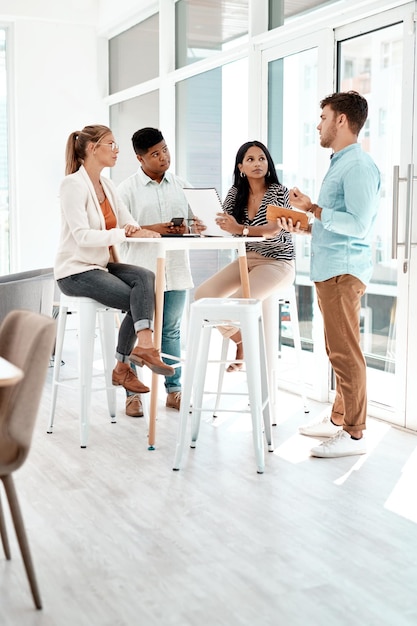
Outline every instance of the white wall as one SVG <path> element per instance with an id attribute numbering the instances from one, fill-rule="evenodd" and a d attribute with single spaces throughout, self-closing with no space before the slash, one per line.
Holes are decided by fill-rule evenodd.
<path id="1" fill-rule="evenodd" d="M 108 123 L 108 109 L 103 99 L 106 94 L 106 48 L 97 37 L 98 11 L 98 0 L 73 0 L 67 3 L 54 0 L 1 0 L 0 5 L 0 22 L 10 24 L 11 35 L 9 55 L 12 82 L 10 92 L 11 136 L 10 155 L 12 174 L 11 186 L 12 272 L 53 265 L 60 222 L 58 195 L 59 185 L 64 175 L 64 158 L 65 144 L 69 133 L 91 123 Z"/>
<path id="2" fill-rule="evenodd" d="M 116 0 L 99 0 L 99 24 L 100 32 L 105 32 L 107 35 L 112 36 L 117 33 L 148 17 L 157 10 L 159 4 L 159 0 Z"/>

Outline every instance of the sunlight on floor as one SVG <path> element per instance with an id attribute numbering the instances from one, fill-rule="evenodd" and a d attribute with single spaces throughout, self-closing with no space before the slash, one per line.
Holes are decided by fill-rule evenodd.
<path id="1" fill-rule="evenodd" d="M 402 473 L 402 477 L 398 481 L 395 487 L 386 501 L 385 508 L 411 521 L 417 523 L 417 494 L 415 484 L 417 473 L 417 444 L 415 450 L 405 463 Z"/>
<path id="2" fill-rule="evenodd" d="M 294 434 L 284 443 L 274 450 L 273 454 L 291 463 L 296 464 L 304 461 L 310 457 L 310 451 L 313 446 L 317 445 L 318 441 L 317 439 L 297 434 Z"/>
<path id="3" fill-rule="evenodd" d="M 336 485 L 342 485 L 349 477 L 353 472 L 359 470 L 369 457 L 372 452 L 377 446 L 384 436 L 388 433 L 392 426 L 368 418 L 367 423 L 367 427 L 365 435 L 366 436 L 367 454 L 359 456 L 357 462 L 353 465 L 351 469 L 338 479 L 334 481 Z"/>

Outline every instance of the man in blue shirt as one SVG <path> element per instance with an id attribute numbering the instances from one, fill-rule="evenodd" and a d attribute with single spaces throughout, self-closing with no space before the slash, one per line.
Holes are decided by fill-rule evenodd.
<path id="1" fill-rule="evenodd" d="M 321 147 L 331 148 L 333 152 L 329 169 L 323 181 L 317 204 L 312 204 L 311 199 L 295 188 L 290 191 L 290 204 L 313 215 L 310 275 L 315 284 L 319 306 L 323 316 L 326 350 L 336 377 L 336 395 L 331 414 L 318 423 L 309 424 L 300 428 L 300 434 L 325 438 L 324 442 L 310 450 L 313 457 L 329 458 L 366 453 L 366 444 L 363 434 L 366 424 L 367 402 L 366 377 L 366 363 L 360 345 L 360 316 L 361 300 L 372 273 L 371 245 L 379 198 L 380 184 L 380 172 L 370 156 L 362 150 L 356 139 L 368 116 L 367 101 L 355 91 L 335 93 L 323 99 L 320 104 L 322 110 L 319 128 Z M 290 224 L 295 232 L 300 232 L 296 225 Z"/>

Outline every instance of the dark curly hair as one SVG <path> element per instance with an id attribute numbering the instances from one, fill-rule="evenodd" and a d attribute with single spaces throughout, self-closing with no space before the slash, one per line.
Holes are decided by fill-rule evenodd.
<path id="1" fill-rule="evenodd" d="M 163 136 L 160 130 L 150 127 L 145 127 L 135 132 L 132 137 L 132 143 L 134 151 L 137 155 L 142 155 L 146 154 L 149 149 L 164 140 Z"/>
<path id="2" fill-rule="evenodd" d="M 247 178 L 240 175 L 239 164 L 242 164 L 244 158 L 249 148 L 255 146 L 261 149 L 264 153 L 267 159 L 268 165 L 268 171 L 265 177 L 265 183 L 268 188 L 272 184 L 279 184 L 277 173 L 271 156 L 265 145 L 259 141 L 253 140 L 245 143 L 239 148 L 236 155 L 234 171 L 234 180 L 233 184 L 237 190 L 235 204 L 232 214 L 238 223 L 244 223 L 245 219 L 245 208 L 247 207 L 249 194 L 249 184 Z"/>

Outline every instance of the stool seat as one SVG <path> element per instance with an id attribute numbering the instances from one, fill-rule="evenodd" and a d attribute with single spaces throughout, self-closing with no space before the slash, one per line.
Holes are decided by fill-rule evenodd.
<path id="1" fill-rule="evenodd" d="M 94 390 L 99 391 L 106 389 L 108 408 L 112 423 L 116 423 L 116 389 L 112 384 L 112 372 L 115 361 L 115 316 L 116 310 L 105 306 L 93 299 L 86 297 L 71 297 L 61 293 L 60 298 L 53 375 L 51 408 L 47 430 L 48 434 L 53 432 L 54 420 L 58 390 L 59 386 L 68 386 L 69 378 L 61 381 L 61 369 L 62 353 L 68 312 L 76 312 L 78 316 L 78 378 L 80 433 L 81 448 L 86 448 L 88 441 L 90 421 L 90 406 L 92 386 L 95 331 L 98 318 L 104 369 L 105 386 Z"/>
<path id="2" fill-rule="evenodd" d="M 173 469 L 178 470 L 181 464 L 185 443 L 188 419 L 191 415 L 191 447 L 195 447 L 199 432 L 202 411 L 207 410 L 203 406 L 204 385 L 205 381 L 211 332 L 217 325 L 232 325 L 240 328 L 244 349 L 244 358 L 246 367 L 250 412 L 252 420 L 252 431 L 257 469 L 257 473 L 263 473 L 265 465 L 263 431 L 267 442 L 269 451 L 273 451 L 272 433 L 269 403 L 268 382 L 262 312 L 262 304 L 259 300 L 251 299 L 216 298 L 203 298 L 191 304 L 186 349 L 186 356 L 184 370 L 179 425 Z M 191 407 L 191 394 L 193 398 Z"/>

